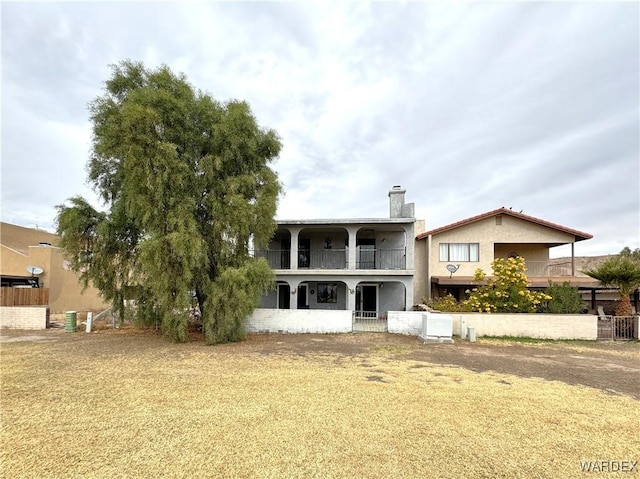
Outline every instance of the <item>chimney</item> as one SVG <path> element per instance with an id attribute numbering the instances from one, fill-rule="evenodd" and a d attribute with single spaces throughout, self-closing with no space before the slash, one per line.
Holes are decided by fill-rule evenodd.
<path id="1" fill-rule="evenodd" d="M 400 185 L 396 185 L 389 191 L 390 205 L 390 218 L 414 218 L 414 203 L 405 204 L 405 194 L 406 190 L 402 189 Z"/>

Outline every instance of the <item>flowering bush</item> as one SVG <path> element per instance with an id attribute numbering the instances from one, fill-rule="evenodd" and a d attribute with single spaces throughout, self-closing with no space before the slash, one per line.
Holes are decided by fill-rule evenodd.
<path id="1" fill-rule="evenodd" d="M 552 300 L 551 296 L 542 292 L 528 290 L 528 280 L 525 273 L 526 269 L 524 258 L 517 257 L 515 258 L 497 258 L 492 263 L 493 277 L 488 278 L 482 269 L 476 270 L 474 280 L 479 285 L 466 293 L 471 296 L 464 302 L 474 311 L 484 312 L 515 313 L 534 313 L 543 301 Z"/>
<path id="2" fill-rule="evenodd" d="M 469 306 L 464 302 L 459 302 L 455 299 L 453 295 L 449 294 L 426 302 L 427 305 L 433 309 L 438 311 L 451 312 L 470 312 L 471 310 Z"/>

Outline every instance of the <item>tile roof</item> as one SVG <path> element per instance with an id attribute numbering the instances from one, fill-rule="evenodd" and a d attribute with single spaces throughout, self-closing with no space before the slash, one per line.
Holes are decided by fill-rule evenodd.
<path id="1" fill-rule="evenodd" d="M 475 216 L 447 225 L 431 230 L 427 231 L 416 236 L 416 239 L 420 240 L 432 235 L 447 231 L 482 220 L 488 218 L 499 215 L 507 215 L 569 234 L 574 235 L 576 241 L 580 241 L 593 238 L 593 236 L 587 233 L 583 232 L 550 222 L 501 207 L 497 209 Z"/>

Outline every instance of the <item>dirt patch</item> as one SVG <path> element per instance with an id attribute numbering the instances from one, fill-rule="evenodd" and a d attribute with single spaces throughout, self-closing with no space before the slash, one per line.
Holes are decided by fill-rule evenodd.
<path id="1" fill-rule="evenodd" d="M 321 334 L 251 334 L 245 342 L 216 346 L 220 348 L 233 348 L 236 354 L 259 354 L 267 356 L 288 354 L 295 356 L 320 355 L 332 356 L 337 363 L 372 354 L 386 357 L 449 366 L 461 367 L 476 372 L 490 371 L 527 378 L 533 377 L 596 388 L 610 393 L 628 395 L 640 401 L 640 382 L 636 381 L 640 374 L 640 342 L 589 342 L 585 341 L 522 343 L 504 340 L 480 339 L 475 343 L 457 340 L 452 344 L 423 344 L 416 337 L 383 333 Z M 92 341 L 105 335 L 160 335 L 156 332 L 131 329 L 98 331 L 88 334 L 84 332 L 68 333 L 61 329 L 50 329 L 45 331 L 27 331 L 3 330 L 0 334 L 0 343 L 27 341 L 73 343 L 79 347 L 84 340 Z M 207 349 L 200 335 L 194 335 L 190 342 Z M 166 341 L 158 337 L 159 347 Z M 379 381 L 373 375 L 371 381 Z"/>
<path id="2" fill-rule="evenodd" d="M 522 377 L 537 377 L 552 381 L 559 381 L 569 384 L 587 386 L 618 394 L 628 395 L 640 400 L 640 384 L 637 380 L 640 374 L 640 342 L 544 342 L 525 344 L 504 340 L 483 340 L 473 343 L 458 340 L 451 344 L 422 344 L 416 337 L 390 334 L 371 333 L 367 334 L 319 335 L 251 335 L 248 342 L 252 347 L 260 349 L 263 354 L 291 353 L 301 355 L 308 353 L 355 356 L 373 353 L 428 363 L 460 367 L 477 372 L 490 371 Z"/>

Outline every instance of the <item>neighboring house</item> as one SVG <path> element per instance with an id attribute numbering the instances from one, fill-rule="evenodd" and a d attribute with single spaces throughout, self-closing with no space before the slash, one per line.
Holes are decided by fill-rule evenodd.
<path id="1" fill-rule="evenodd" d="M 65 258 L 61 249 L 56 246 L 60 240 L 57 235 L 41 230 L 14 225 L 2 222 L 0 226 L 0 272 L 2 287 L 19 288 L 32 287 L 45 288 L 49 290 L 49 308 L 51 313 L 55 314 L 70 310 L 83 311 L 100 311 L 108 307 L 99 295 L 95 288 L 89 286 L 83 293 L 83 288 L 78 282 L 78 277 L 70 268 L 70 264 Z"/>
<path id="2" fill-rule="evenodd" d="M 594 295 L 597 281 L 577 273 L 574 258 L 574 243 L 592 238 L 592 235 L 504 208 L 495 210 L 416 235 L 418 244 L 417 250 L 423 253 L 426 259 L 422 265 L 416 265 L 416 271 L 422 269 L 424 278 L 418 291 L 419 298 L 429 299 L 450 293 L 457 299 L 463 298 L 465 290 L 473 286 L 473 279 L 476 269 L 480 268 L 489 275 L 492 271 L 491 263 L 495 258 L 522 257 L 526 260 L 527 275 L 532 287 L 546 288 L 550 280 L 555 283 L 567 282 L 582 289 L 590 289 Z M 564 264 L 550 264 L 549 248 L 571 244 L 571 259 Z"/>
<path id="3" fill-rule="evenodd" d="M 387 311 L 411 310 L 414 303 L 414 276 L 415 236 L 422 230 L 424 222 L 414 219 L 414 203 L 404 204 L 405 191 L 396 185 L 389 193 L 390 205 L 390 218 L 363 219 L 277 220 L 277 230 L 266 250 L 255 251 L 255 256 L 267 259 L 276 276 L 276 289 L 261 300 L 261 308 L 352 310 L 355 318 L 384 319 Z"/>

